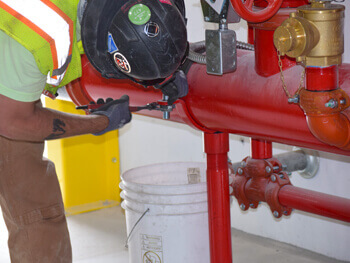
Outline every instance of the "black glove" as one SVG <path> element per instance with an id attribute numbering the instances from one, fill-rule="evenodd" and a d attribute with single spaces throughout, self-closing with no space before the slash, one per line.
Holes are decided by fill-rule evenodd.
<path id="1" fill-rule="evenodd" d="M 163 94 L 168 96 L 169 97 L 168 102 L 170 105 L 174 103 L 178 98 L 185 97 L 188 93 L 188 85 L 187 78 L 183 71 L 179 71 L 175 72 L 171 79 L 155 87 L 161 90 Z"/>
<path id="2" fill-rule="evenodd" d="M 101 135 L 107 132 L 118 129 L 122 127 L 127 123 L 131 121 L 132 116 L 129 109 L 129 96 L 125 95 L 124 95 L 119 99 L 108 102 L 108 99 L 106 104 L 96 109 L 90 111 L 92 115 L 93 114 L 99 115 L 103 115 L 107 116 L 109 120 L 109 124 L 107 128 L 100 132 L 96 133 L 93 134 L 96 135 Z"/>

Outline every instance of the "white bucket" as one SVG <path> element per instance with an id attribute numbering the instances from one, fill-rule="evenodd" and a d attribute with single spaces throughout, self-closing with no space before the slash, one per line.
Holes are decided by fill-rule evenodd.
<path id="1" fill-rule="evenodd" d="M 129 263 L 210 263 L 207 203 L 206 172 L 206 163 L 165 163 L 131 169 L 123 174 L 120 186 L 123 190 L 120 196 L 124 199 L 122 206 L 126 212 L 126 221 L 128 237 L 129 257 Z"/>

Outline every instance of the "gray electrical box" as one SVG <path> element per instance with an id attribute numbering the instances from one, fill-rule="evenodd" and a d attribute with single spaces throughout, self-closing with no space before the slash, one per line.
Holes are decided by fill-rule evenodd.
<path id="1" fill-rule="evenodd" d="M 207 74 L 222 75 L 226 73 L 235 71 L 237 62 L 236 45 L 236 36 L 235 31 L 224 28 L 225 29 L 213 30 L 206 30 L 206 52 Z"/>

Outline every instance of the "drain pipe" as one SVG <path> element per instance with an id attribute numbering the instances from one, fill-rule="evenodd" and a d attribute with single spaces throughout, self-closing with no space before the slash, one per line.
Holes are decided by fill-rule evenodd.
<path id="1" fill-rule="evenodd" d="M 230 212 L 229 176 L 228 175 L 228 158 L 227 154 L 229 150 L 229 137 L 227 133 L 204 133 L 204 149 L 207 155 L 207 182 L 209 229 L 210 247 L 210 263 L 232 263 L 231 233 Z"/>

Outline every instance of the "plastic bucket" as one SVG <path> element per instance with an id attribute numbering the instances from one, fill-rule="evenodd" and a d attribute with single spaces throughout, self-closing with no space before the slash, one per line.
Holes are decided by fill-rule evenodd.
<path id="1" fill-rule="evenodd" d="M 122 206 L 126 212 L 126 223 L 128 236 L 129 258 L 130 263 L 205 263 L 210 263 L 209 250 L 208 215 L 207 210 L 206 163 L 166 163 L 146 166 L 132 169 L 124 173 L 120 185 L 122 191 L 120 196 L 124 199 Z"/>

